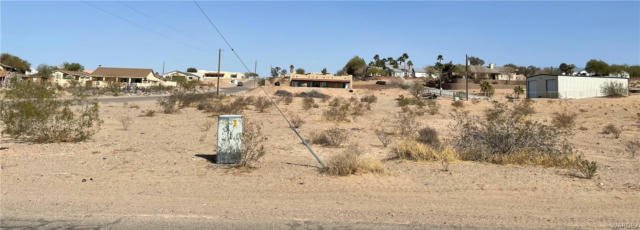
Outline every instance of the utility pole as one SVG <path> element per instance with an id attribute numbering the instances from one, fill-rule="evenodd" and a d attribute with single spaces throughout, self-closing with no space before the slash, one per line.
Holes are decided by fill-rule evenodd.
<path id="1" fill-rule="evenodd" d="M 253 88 L 257 87 L 256 86 L 256 83 L 258 79 L 257 68 L 257 59 L 254 63 L 254 74 L 255 74 L 254 78 L 254 82 L 253 86 L 254 84 Z"/>
<path id="2" fill-rule="evenodd" d="M 469 100 L 468 87 L 468 77 L 469 79 L 468 72 L 468 66 L 469 62 L 468 60 L 468 56 L 469 55 L 465 54 L 465 93 L 467 102 Z"/>
<path id="3" fill-rule="evenodd" d="M 163 66 L 162 70 L 164 70 L 162 72 L 164 76 L 165 73 L 165 61 L 163 61 Z"/>
<path id="4" fill-rule="evenodd" d="M 216 92 L 216 96 L 219 96 L 219 91 L 220 77 L 220 73 L 221 57 L 221 49 L 219 49 L 218 65 L 217 78 L 217 82 L 216 86 L 217 86 Z"/>

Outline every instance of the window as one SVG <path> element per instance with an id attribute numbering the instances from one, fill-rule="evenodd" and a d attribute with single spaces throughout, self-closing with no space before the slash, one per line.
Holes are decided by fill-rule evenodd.
<path id="1" fill-rule="evenodd" d="M 321 82 L 321 87 L 328 87 L 328 83 L 326 82 Z"/>

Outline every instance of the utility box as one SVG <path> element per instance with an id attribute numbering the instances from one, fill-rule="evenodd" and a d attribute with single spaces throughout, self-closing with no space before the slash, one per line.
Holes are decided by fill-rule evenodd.
<path id="1" fill-rule="evenodd" d="M 220 115 L 218 118 L 217 147 L 216 156 L 216 162 L 219 164 L 235 164 L 239 163 L 242 155 L 242 147 L 243 115 Z"/>

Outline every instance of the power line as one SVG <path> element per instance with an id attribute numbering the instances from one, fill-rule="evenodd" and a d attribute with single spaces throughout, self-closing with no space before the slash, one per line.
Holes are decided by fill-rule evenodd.
<path id="1" fill-rule="evenodd" d="M 147 28 L 133 21 L 121 16 L 108 11 L 92 3 L 85 0 L 84 3 L 102 12 L 111 16 L 115 17 L 143 30 L 146 30 L 154 34 L 162 37 L 168 40 L 175 41 L 186 47 L 190 48 L 202 53 L 207 54 L 207 52 L 205 52 L 201 49 L 193 46 L 187 43 L 182 42 L 174 39 L 153 29 Z"/>
<path id="2" fill-rule="evenodd" d="M 122 1 L 116 1 L 119 3 L 134 12 L 148 19 L 148 20 L 157 24 L 165 27 L 184 38 L 189 40 L 196 41 L 201 45 L 203 46 L 207 43 L 202 40 L 198 39 L 197 39 L 191 36 L 187 36 L 185 33 L 170 25 L 156 20 L 152 20 L 150 15 L 140 10 L 139 10 L 132 6 Z"/>
<path id="3" fill-rule="evenodd" d="M 197 1 L 195 0 L 193 0 L 193 1 L 203 15 L 205 16 L 209 23 L 215 30 L 223 40 L 226 44 L 229 47 L 236 57 L 241 63 L 243 65 L 247 72 L 251 72 L 249 68 L 248 67 L 228 41 L 206 13 L 201 7 Z"/>

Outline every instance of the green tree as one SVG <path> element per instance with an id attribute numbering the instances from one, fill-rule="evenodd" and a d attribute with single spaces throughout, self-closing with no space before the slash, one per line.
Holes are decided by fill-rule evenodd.
<path id="1" fill-rule="evenodd" d="M 572 75 L 574 70 L 576 67 L 575 65 L 571 64 L 561 63 L 559 66 L 559 70 L 566 75 Z"/>
<path id="2" fill-rule="evenodd" d="M 609 65 L 605 62 L 601 60 L 592 59 L 587 62 L 585 67 L 586 71 L 593 73 L 595 73 L 597 75 L 605 75 L 609 73 Z"/>
<path id="3" fill-rule="evenodd" d="M 356 56 L 352 58 L 351 58 L 344 67 L 343 69 L 347 74 L 355 76 L 361 76 L 365 73 L 366 67 L 366 65 L 365 60 L 357 56 Z"/>
<path id="4" fill-rule="evenodd" d="M 290 65 L 289 68 L 290 72 L 289 70 L 290 73 L 294 73 L 294 65 Z"/>
<path id="5" fill-rule="evenodd" d="M 470 65 L 480 65 L 480 66 L 485 64 L 485 61 L 480 58 L 472 56 L 469 56 L 468 59 L 470 63 Z"/>
<path id="6" fill-rule="evenodd" d="M 38 76 L 46 80 L 46 79 L 50 78 L 51 74 L 58 68 L 51 66 L 49 66 L 45 64 L 39 64 L 36 70 L 38 71 L 37 76 Z"/>
<path id="7" fill-rule="evenodd" d="M 639 78 L 640 78 L 640 65 L 633 65 L 628 68 L 628 72 L 630 75 L 630 77 Z"/>
<path id="8" fill-rule="evenodd" d="M 277 67 L 272 67 L 270 71 L 271 72 L 271 76 L 274 77 L 278 77 L 280 73 L 281 69 L 280 67 L 276 66 Z"/>
<path id="9" fill-rule="evenodd" d="M 247 77 L 256 77 L 259 75 L 256 73 L 251 72 L 247 72 L 243 74 Z"/>
<path id="10" fill-rule="evenodd" d="M 63 69 L 70 71 L 82 71 L 84 70 L 84 66 L 78 63 L 73 62 L 75 63 L 64 62 L 62 65 L 63 67 Z"/>
<path id="11" fill-rule="evenodd" d="M 296 74 L 305 74 L 305 70 L 302 68 L 297 68 L 295 71 Z"/>
<path id="12" fill-rule="evenodd" d="M 484 95 L 488 97 L 491 97 L 493 95 L 494 91 L 493 87 L 488 81 L 484 80 L 480 83 L 480 88 Z"/>
<path id="13" fill-rule="evenodd" d="M 31 66 L 31 64 L 25 60 L 7 53 L 2 53 L 0 56 L 0 63 L 10 66 L 23 73 L 30 70 Z"/>
<path id="14" fill-rule="evenodd" d="M 323 68 L 321 71 L 322 74 L 324 75 L 328 74 L 328 72 L 326 68 Z"/>
<path id="15" fill-rule="evenodd" d="M 188 69 L 187 67 L 187 72 L 193 73 L 197 72 L 197 69 L 193 67 L 189 67 Z"/>

